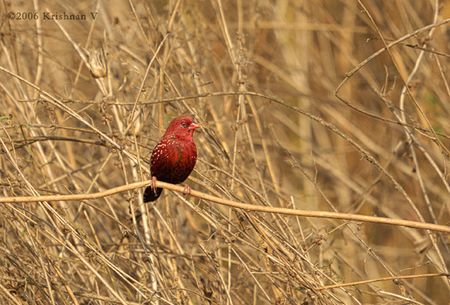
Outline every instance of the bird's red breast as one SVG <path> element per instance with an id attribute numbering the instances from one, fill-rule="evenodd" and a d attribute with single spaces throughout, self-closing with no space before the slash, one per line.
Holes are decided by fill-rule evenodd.
<path id="1" fill-rule="evenodd" d="M 201 126 L 193 122 L 192 116 L 181 116 L 172 120 L 163 136 L 153 150 L 151 155 L 150 166 L 151 175 L 157 178 L 157 180 L 175 184 L 179 184 L 186 180 L 192 171 L 195 165 L 197 157 L 197 152 L 195 143 L 193 138 L 194 130 Z M 149 190 L 147 189 L 144 195 L 144 202 L 157 200 L 161 192 L 160 188 L 156 192 L 152 191 L 149 195 Z"/>
<path id="2" fill-rule="evenodd" d="M 179 140 L 175 138 L 163 138 L 155 147 L 151 156 L 151 174 L 161 181 L 177 184 L 185 181 L 192 171 L 195 165 L 197 157 L 196 145 L 193 140 Z"/>

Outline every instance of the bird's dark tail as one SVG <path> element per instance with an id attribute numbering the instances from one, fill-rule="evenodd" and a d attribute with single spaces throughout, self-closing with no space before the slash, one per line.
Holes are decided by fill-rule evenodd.
<path id="1" fill-rule="evenodd" d="M 156 190 L 155 190 L 150 186 L 149 186 L 144 190 L 143 199 L 143 203 L 150 202 L 157 200 L 161 194 L 163 189 L 161 188 L 156 188 Z"/>

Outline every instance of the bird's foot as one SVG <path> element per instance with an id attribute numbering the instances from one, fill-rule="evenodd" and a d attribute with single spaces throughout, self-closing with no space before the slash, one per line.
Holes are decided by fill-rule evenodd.
<path id="1" fill-rule="evenodd" d="M 184 185 L 183 193 L 185 196 L 189 196 L 191 193 L 191 189 L 189 185 Z"/>
<path id="2" fill-rule="evenodd" d="M 157 180 L 156 176 L 152 176 L 150 186 L 155 195 L 157 194 L 157 188 L 156 184 Z"/>

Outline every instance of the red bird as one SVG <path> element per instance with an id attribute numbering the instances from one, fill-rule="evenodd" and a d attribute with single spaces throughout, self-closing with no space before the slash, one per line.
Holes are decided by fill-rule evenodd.
<path id="1" fill-rule="evenodd" d="M 155 201 L 161 194 L 163 188 L 156 188 L 155 183 L 158 180 L 174 184 L 179 184 L 186 180 L 192 171 L 195 165 L 197 157 L 196 145 L 193 139 L 194 130 L 201 126 L 195 123 L 194 124 L 192 116 L 179 116 L 171 121 L 165 133 L 153 150 L 151 155 L 150 166 L 152 181 L 151 185 L 145 189 L 143 197 L 144 202 L 148 202 Z"/>

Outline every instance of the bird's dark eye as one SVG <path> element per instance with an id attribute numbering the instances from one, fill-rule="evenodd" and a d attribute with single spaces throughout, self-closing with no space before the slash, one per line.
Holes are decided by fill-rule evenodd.
<path id="1" fill-rule="evenodd" d="M 183 128 L 187 128 L 188 126 L 188 124 L 186 122 L 182 122 L 181 125 Z"/>

